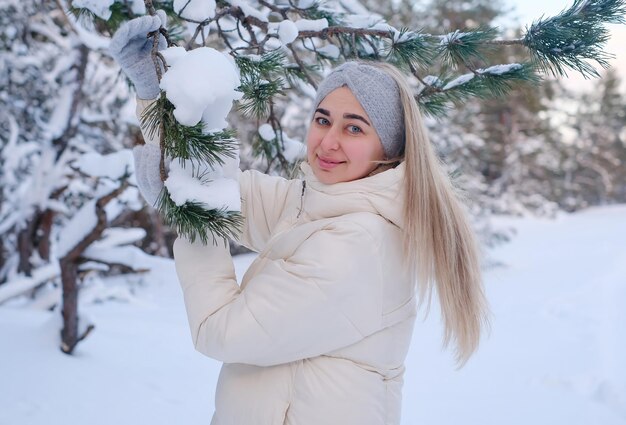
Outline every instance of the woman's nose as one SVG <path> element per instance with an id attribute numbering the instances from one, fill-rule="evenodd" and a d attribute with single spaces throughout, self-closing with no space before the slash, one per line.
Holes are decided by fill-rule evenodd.
<path id="1" fill-rule="evenodd" d="M 335 150 L 339 148 L 339 139 L 340 133 L 339 129 L 335 126 L 331 126 L 325 134 L 320 144 L 323 150 Z"/>

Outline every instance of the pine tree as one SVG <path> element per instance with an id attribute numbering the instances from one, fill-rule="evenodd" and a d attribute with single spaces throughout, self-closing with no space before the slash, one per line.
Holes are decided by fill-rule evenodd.
<path id="1" fill-rule="evenodd" d="M 563 168 L 567 171 L 564 195 L 560 200 L 566 209 L 572 210 L 591 205 L 607 204 L 626 201 L 626 110 L 626 95 L 619 90 L 621 81 L 616 73 L 609 70 L 601 81 L 597 90 L 579 95 L 577 100 L 578 108 L 569 118 L 569 124 L 574 132 L 574 138 L 568 142 Z"/>
<path id="2" fill-rule="evenodd" d="M 474 98 L 486 99 L 504 96 L 519 85 L 540 82 L 540 72 L 563 76 L 570 69 L 588 76 L 598 76 L 590 61 L 606 66 L 607 55 L 601 49 L 608 36 L 604 23 L 624 23 L 624 0 L 575 0 L 573 5 L 556 16 L 538 20 L 528 27 L 522 36 L 510 39 L 501 39 L 497 29 L 458 14 L 456 20 L 449 20 L 450 25 L 464 25 L 443 34 L 432 34 L 416 28 L 395 28 L 383 22 L 380 17 L 362 14 L 366 9 L 356 2 L 326 4 L 312 1 L 289 2 L 258 0 L 258 4 L 218 1 L 215 13 L 201 20 L 179 17 L 169 2 L 147 2 L 149 12 L 152 6 L 167 10 L 177 28 L 185 21 L 194 23 L 196 28 L 191 35 L 183 34 L 182 44 L 189 49 L 207 45 L 215 46 L 230 53 L 234 58 L 241 72 L 241 91 L 244 95 L 237 106 L 244 115 L 270 124 L 276 136 L 273 140 L 258 139 L 257 153 L 262 153 L 273 170 L 293 168 L 284 155 L 285 140 L 289 139 L 282 127 L 286 92 L 311 93 L 326 67 L 347 59 L 380 60 L 391 62 L 407 72 L 416 85 L 415 97 L 426 116 L 444 117 L 451 108 Z M 164 195 L 160 206 L 165 214 L 179 230 L 191 237 L 197 234 L 206 242 L 209 232 L 222 236 L 232 234 L 227 216 L 217 211 L 207 212 L 205 218 L 215 217 L 215 224 L 194 220 L 184 211 L 172 215 L 168 208 L 171 204 Z M 97 30 L 110 33 L 125 19 L 131 17 L 124 8 L 124 2 L 117 1 L 111 9 L 111 16 L 107 21 L 94 17 Z M 489 62 L 485 52 L 506 49 L 516 45 L 526 51 L 526 58 L 518 62 L 504 64 Z M 486 2 L 476 0 L 475 8 L 493 14 L 499 13 Z M 291 36 L 296 18 L 302 21 L 295 39 Z M 440 2 L 442 16 L 451 8 Z M 83 9 L 75 11 L 80 14 L 90 14 Z M 429 75 L 428 69 L 436 70 L 437 74 Z M 168 108 L 163 106 L 159 113 L 166 113 Z M 168 142 L 163 142 L 165 156 Z"/>

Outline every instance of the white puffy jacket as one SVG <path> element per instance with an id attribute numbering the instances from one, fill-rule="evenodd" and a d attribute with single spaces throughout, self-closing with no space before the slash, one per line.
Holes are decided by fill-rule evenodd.
<path id="1" fill-rule="evenodd" d="M 395 168 L 356 181 L 326 185 L 318 181 L 307 164 L 303 164 L 304 180 L 288 180 L 252 171 L 241 172 L 239 176 L 245 224 L 240 242 L 259 253 L 238 286 L 229 249 L 221 244 L 204 246 L 179 237 L 174 244 L 175 267 L 183 290 L 193 342 L 197 350 L 224 363 L 217 384 L 214 416 L 210 425 L 398 425 L 400 420 L 404 364 L 411 338 L 416 314 L 415 287 L 402 268 L 402 188 L 404 167 L 402 163 Z"/>

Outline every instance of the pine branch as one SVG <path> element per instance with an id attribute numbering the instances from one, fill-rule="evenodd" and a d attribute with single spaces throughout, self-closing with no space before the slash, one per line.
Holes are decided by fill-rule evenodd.
<path id="1" fill-rule="evenodd" d="M 481 52 L 481 48 L 485 48 L 490 46 L 486 42 L 494 40 L 497 34 L 498 29 L 482 26 L 474 30 L 455 31 L 440 38 L 440 55 L 444 64 L 453 67 L 458 67 L 474 61 L 485 62 L 485 58 Z"/>
<path id="2" fill-rule="evenodd" d="M 525 37 L 511 40 L 496 39 L 498 29 L 489 27 L 455 31 L 446 35 L 431 35 L 405 28 L 399 31 L 376 28 L 354 28 L 345 25 L 345 15 L 315 5 L 306 9 L 300 9 L 291 1 L 288 6 L 278 6 L 266 0 L 260 4 L 283 17 L 295 15 L 308 19 L 327 19 L 329 27 L 316 31 L 301 31 L 296 38 L 312 41 L 303 44 L 304 49 L 315 53 L 315 60 L 323 67 L 330 59 L 316 49 L 313 39 L 327 40 L 338 45 L 343 58 L 354 58 L 380 60 L 379 51 L 385 60 L 391 62 L 404 69 L 408 67 L 421 83 L 425 83 L 415 70 L 433 66 L 439 58 L 445 67 L 470 70 L 477 78 L 466 85 L 460 85 L 449 92 L 438 96 L 443 87 L 426 87 L 420 95 L 420 104 L 439 105 L 443 102 L 459 103 L 473 96 L 483 98 L 491 96 L 501 96 L 517 83 L 540 81 L 536 71 L 548 71 L 553 67 L 562 73 L 564 67 L 572 67 L 585 75 L 590 74 L 597 75 L 591 66 L 582 60 L 586 58 L 593 58 L 606 67 L 608 55 L 600 55 L 600 46 L 606 39 L 602 25 L 606 22 L 623 22 L 623 0 L 576 0 L 574 6 L 560 15 L 545 21 L 553 24 L 553 31 L 558 32 L 565 19 L 573 20 L 586 27 L 588 42 L 571 41 L 573 35 L 579 38 L 579 34 L 568 31 L 561 32 L 559 44 L 567 46 L 546 55 L 540 36 L 548 31 L 549 25 L 543 23 L 544 32 L 540 34 L 538 25 L 532 28 Z M 242 77 L 241 91 L 245 94 L 239 108 L 246 116 L 265 117 L 270 111 L 269 106 L 275 96 L 283 93 L 283 79 L 277 77 L 272 60 L 259 60 L 268 67 Z M 267 23 L 250 16 L 246 16 L 240 8 L 221 2 L 214 18 L 199 24 L 204 25 L 226 16 L 235 19 L 243 45 L 230 50 L 242 67 L 257 67 L 238 52 L 255 51 L 268 59 L 265 44 L 276 34 L 268 34 Z M 496 46 L 526 46 L 530 51 L 530 56 L 536 66 L 523 65 L 523 73 L 490 78 L 479 73 L 478 66 L 488 69 L 486 54 Z M 294 60 L 304 73 L 296 76 L 316 88 L 315 81 L 295 45 L 287 46 Z M 225 44 L 230 46 L 227 33 L 220 30 L 218 34 Z M 446 108 L 436 107 L 428 109 L 440 115 Z M 253 27 L 266 34 L 264 38 L 257 38 Z M 445 85 L 456 78 L 452 76 L 442 77 Z M 428 96 L 434 96 L 433 101 L 424 101 Z M 504 78 L 513 78 L 510 83 L 503 82 Z M 567 56 L 561 53 L 571 49 Z M 244 37 L 242 27 L 249 36 Z M 583 43 L 586 49 L 577 48 Z M 585 16 L 584 23 L 579 16 Z M 281 61 L 286 60 L 281 53 Z"/>
<path id="3" fill-rule="evenodd" d="M 284 94 L 283 89 L 283 85 L 284 81 L 282 77 L 285 57 L 279 50 L 264 54 L 259 58 L 240 55 L 235 58 L 241 73 L 241 84 L 239 88 L 243 94 L 243 98 L 239 101 L 238 109 L 248 116 L 260 118 L 268 115 L 273 97 L 279 94 Z"/>
<path id="4" fill-rule="evenodd" d="M 197 202 L 187 202 L 179 207 L 172 201 L 166 188 L 164 188 L 161 193 L 157 201 L 157 205 L 163 216 L 164 222 L 174 228 L 178 234 L 183 236 L 192 242 L 194 242 L 198 236 L 203 244 L 208 244 L 210 236 L 214 245 L 217 245 L 217 238 L 221 238 L 225 242 L 227 238 L 237 239 L 240 229 L 243 224 L 243 218 L 239 212 L 229 211 L 222 209 L 206 209 L 204 204 Z"/>
<path id="5" fill-rule="evenodd" d="M 498 65 L 483 69 L 478 69 L 473 72 L 455 78 L 449 77 L 438 78 L 434 77 L 419 79 L 423 82 L 423 86 L 416 98 L 424 113 L 435 118 L 444 116 L 453 105 L 459 105 L 474 97 L 482 99 L 503 97 L 516 86 L 526 83 L 538 83 L 540 79 L 536 72 L 532 63 Z"/>
<path id="6" fill-rule="evenodd" d="M 402 28 L 398 34 L 390 34 L 390 38 L 385 49 L 387 60 L 400 67 L 406 64 L 411 64 L 415 66 L 426 67 L 432 65 L 435 58 L 436 54 L 433 50 L 427 37 L 422 34 L 416 33 L 411 31 L 407 28 Z"/>
<path id="7" fill-rule="evenodd" d="M 149 137 L 153 138 L 159 128 L 164 140 L 162 152 L 164 156 L 192 161 L 198 167 L 202 162 L 212 166 L 224 165 L 223 157 L 235 158 L 238 147 L 234 130 L 227 130 L 218 132 L 206 133 L 205 125 L 201 122 L 193 126 L 185 126 L 177 122 L 173 114 L 175 107 L 163 94 L 145 110 L 142 116 L 142 127 L 147 129 Z"/>
<path id="8" fill-rule="evenodd" d="M 609 32 L 603 24 L 608 23 L 625 24 L 626 6 L 623 0 L 575 0 L 574 4 L 568 9 L 551 18 L 538 20 L 531 25 L 523 39 L 524 45 L 528 47 L 539 68 L 544 72 L 549 72 L 556 76 L 567 76 L 567 68 L 580 72 L 585 77 L 599 77 L 598 71 L 585 60 L 595 60 L 603 69 L 608 67 L 608 60 L 614 56 L 601 50 L 609 38 Z"/>

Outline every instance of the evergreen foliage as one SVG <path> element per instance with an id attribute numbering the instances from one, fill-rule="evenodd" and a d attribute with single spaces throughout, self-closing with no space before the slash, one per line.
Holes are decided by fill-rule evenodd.
<path id="1" fill-rule="evenodd" d="M 224 164 L 223 157 L 235 158 L 238 143 L 235 137 L 235 131 L 229 129 L 217 132 L 206 132 L 206 128 L 202 122 L 192 126 L 183 125 L 177 122 L 173 113 L 175 107 L 163 94 L 145 110 L 142 117 L 142 127 L 147 128 L 151 138 L 163 130 L 163 151 L 165 156 L 182 160 L 187 160 L 211 166 Z"/>
<path id="2" fill-rule="evenodd" d="M 207 133 L 202 121 L 193 126 L 181 125 L 174 117 L 174 106 L 162 92 L 160 97 L 145 110 L 142 119 L 142 126 L 147 128 L 151 138 L 160 132 L 162 134 L 161 141 L 162 156 L 167 156 L 184 164 L 187 159 L 193 166 L 192 175 L 202 181 L 201 169 L 206 169 L 205 165 L 212 167 L 225 164 L 223 157 L 235 158 L 237 154 L 237 143 L 232 130 Z M 179 207 L 172 201 L 165 187 L 161 193 L 157 202 L 157 208 L 163 216 L 165 223 L 173 227 L 181 235 L 193 242 L 198 236 L 203 243 L 208 243 L 210 234 L 215 245 L 217 243 L 216 236 L 225 239 L 236 235 L 242 222 L 241 213 L 219 209 L 206 209 L 205 205 L 199 202 L 187 202 Z"/>
<path id="3" fill-rule="evenodd" d="M 259 126 L 264 121 L 271 125 L 277 136 L 273 141 L 257 138 L 256 153 L 264 156 L 268 166 L 284 172 L 294 167 L 283 157 L 284 139 L 281 116 L 285 102 L 292 90 L 302 94 L 315 87 L 325 67 L 351 59 L 374 60 L 392 62 L 407 73 L 415 85 L 415 98 L 424 113 L 438 119 L 444 119 L 451 109 L 459 107 L 472 99 L 486 100 L 506 97 L 516 86 L 536 86 L 546 72 L 564 76 L 569 68 L 586 76 L 598 76 L 590 60 L 606 68 L 608 55 L 602 50 L 608 37 L 605 23 L 624 23 L 625 0 L 574 0 L 574 5 L 553 17 L 536 21 L 517 39 L 500 39 L 500 30 L 489 23 L 467 25 L 467 17 L 461 27 L 439 34 L 404 26 L 399 31 L 379 19 L 365 20 L 340 4 L 316 2 L 302 9 L 292 2 L 280 4 L 262 0 L 253 13 L 242 6 L 218 1 L 215 16 L 202 22 L 194 22 L 198 27 L 186 44 L 188 49 L 205 45 L 218 46 L 233 56 L 241 72 L 241 84 L 239 88 L 243 95 L 236 108 L 245 116 L 254 118 Z M 159 104 L 151 113 L 147 125 L 164 125 L 162 145 L 166 155 L 189 159 L 197 157 L 198 161 L 219 162 L 219 155 L 228 154 L 232 134 L 216 134 L 206 137 L 201 127 L 179 128 L 171 113 L 171 105 Z M 325 18 L 329 26 L 320 29 L 301 31 L 293 42 L 283 45 L 271 21 Z M 499 52 L 515 48 L 526 48 L 526 57 L 518 61 L 492 62 Z M 173 13 L 171 3 L 154 0 L 153 7 L 165 9 L 176 24 L 186 20 Z M 496 16 L 498 12 L 477 0 L 477 12 Z M 218 30 L 207 36 L 204 29 L 211 24 Z"/>
<path id="4" fill-rule="evenodd" d="M 206 209 L 204 204 L 197 202 L 187 202 L 180 206 L 175 204 L 171 199 L 165 187 L 161 193 L 157 201 L 158 208 L 161 213 L 165 224 L 169 225 L 177 231 L 179 235 L 183 235 L 193 243 L 198 237 L 204 244 L 208 244 L 210 237 L 213 244 L 217 244 L 220 237 L 224 242 L 229 238 L 236 239 L 240 228 L 243 224 L 243 218 L 239 212 L 228 211 L 224 209 Z"/>
<path id="5" fill-rule="evenodd" d="M 572 6 L 553 17 L 536 21 L 527 30 L 523 40 L 540 69 L 545 72 L 550 72 L 558 76 L 566 76 L 568 68 L 579 72 L 586 77 L 599 77 L 598 73 L 594 67 L 585 60 L 594 60 L 604 68 L 608 67 L 607 59 L 613 57 L 602 50 L 603 45 L 608 41 L 609 33 L 607 29 L 603 24 L 607 23 L 622 24 L 626 23 L 626 6 L 623 1 L 607 0 L 575 0 Z"/>

